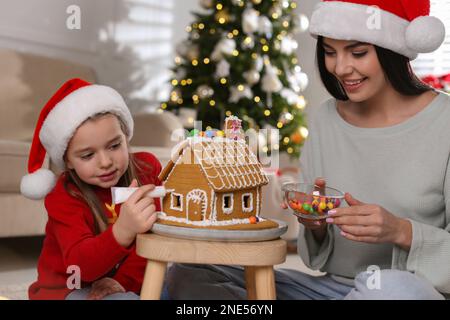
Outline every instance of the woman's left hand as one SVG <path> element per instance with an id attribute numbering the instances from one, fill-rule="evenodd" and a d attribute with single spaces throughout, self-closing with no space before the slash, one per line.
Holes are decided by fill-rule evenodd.
<path id="1" fill-rule="evenodd" d="M 412 239 L 412 228 L 411 224 L 408 220 L 396 217 L 381 206 L 372 204 L 366 204 L 353 198 L 349 193 L 345 193 L 345 199 L 349 206 L 345 208 L 337 208 L 328 212 L 329 216 L 326 221 L 329 223 L 337 225 L 341 230 L 341 235 L 350 240 L 369 243 L 393 243 L 407 250 L 410 248 Z"/>
<path id="2" fill-rule="evenodd" d="M 105 277 L 93 282 L 92 286 L 87 298 L 89 300 L 100 300 L 109 295 L 116 293 L 124 293 L 125 291 L 124 287 L 120 283 L 113 279 L 108 277 Z"/>

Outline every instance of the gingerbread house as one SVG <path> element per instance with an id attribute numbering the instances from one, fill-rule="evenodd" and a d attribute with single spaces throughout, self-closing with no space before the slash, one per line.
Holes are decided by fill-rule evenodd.
<path id="1" fill-rule="evenodd" d="M 164 196 L 160 219 L 194 227 L 209 226 L 227 226 L 239 224 L 247 224 L 259 216 L 261 205 L 261 187 L 269 182 L 262 167 L 257 158 L 248 147 L 244 139 L 231 139 L 224 137 L 211 138 L 197 136 L 188 138 L 179 145 L 174 155 L 158 177 L 164 182 L 166 189 L 171 191 Z"/>

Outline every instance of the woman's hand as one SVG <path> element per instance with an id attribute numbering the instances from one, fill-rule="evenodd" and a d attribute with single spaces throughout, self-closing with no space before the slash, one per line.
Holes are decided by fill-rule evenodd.
<path id="1" fill-rule="evenodd" d="M 337 208 L 328 212 L 329 217 L 325 220 L 329 223 L 337 225 L 341 230 L 341 235 L 350 240 L 369 243 L 392 243 L 397 245 L 406 250 L 410 249 L 412 238 L 412 228 L 411 224 L 408 220 L 396 217 L 381 206 L 372 204 L 366 204 L 353 198 L 349 193 L 345 193 L 345 199 L 349 206 L 345 208 Z"/>
<path id="2" fill-rule="evenodd" d="M 316 240 L 320 242 L 325 238 L 326 234 L 327 224 L 325 219 L 320 219 L 320 220 L 297 217 L 298 222 L 302 224 L 306 228 L 310 230 L 312 230 L 314 236 Z M 326 182 L 323 178 L 316 178 L 315 181 L 315 185 L 318 190 L 321 189 L 325 188 Z M 284 201 L 281 205 L 282 209 L 287 209 L 288 207 L 287 205 Z"/>
<path id="3" fill-rule="evenodd" d="M 113 279 L 108 277 L 106 277 L 93 282 L 90 292 L 87 297 L 88 300 L 100 300 L 109 295 L 116 293 L 124 293 L 126 292 L 124 288 L 120 283 Z"/>
<path id="4" fill-rule="evenodd" d="M 325 220 L 326 219 L 320 219 L 320 220 L 304 218 L 298 217 L 298 222 L 302 224 L 307 228 L 313 230 L 321 229 L 325 229 L 327 224 Z M 322 178 L 316 178 L 315 181 L 315 185 L 317 189 L 321 189 L 325 188 L 326 183 L 324 179 Z M 287 209 L 288 207 L 287 205 L 284 201 L 281 205 L 282 209 Z"/>
<path id="5" fill-rule="evenodd" d="M 153 198 L 147 197 L 144 195 L 156 187 L 153 185 L 146 185 L 141 187 L 131 195 L 125 203 L 121 207 L 120 214 L 116 222 L 113 227 L 113 233 L 118 243 L 127 248 L 134 240 L 137 234 L 146 232 L 152 227 L 157 218 L 156 209 Z M 133 180 L 130 187 L 137 187 L 137 181 Z"/>

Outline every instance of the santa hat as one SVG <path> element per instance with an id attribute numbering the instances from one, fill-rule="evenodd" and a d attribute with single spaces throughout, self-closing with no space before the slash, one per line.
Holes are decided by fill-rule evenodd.
<path id="1" fill-rule="evenodd" d="M 333 0 L 325 0 L 316 6 L 310 21 L 310 32 L 314 37 L 321 36 L 342 40 L 353 40 L 370 43 L 390 50 L 403 55 L 413 60 L 417 57 L 418 53 L 427 53 L 436 50 L 442 43 L 445 37 L 445 28 L 443 24 L 438 18 L 430 16 L 430 0 L 424 0 Z"/>
<path id="2" fill-rule="evenodd" d="M 20 188 L 22 194 L 31 199 L 42 199 L 52 190 L 56 182 L 56 178 L 52 171 L 42 168 L 47 153 L 57 168 L 63 170 L 65 166 L 63 158 L 68 144 L 78 127 L 87 119 L 99 113 L 110 112 L 120 117 L 126 126 L 128 141 L 133 135 L 133 120 L 129 110 L 120 94 L 115 90 L 106 86 L 92 84 L 80 79 L 71 79 L 64 84 L 51 98 L 41 111 L 35 130 L 28 161 L 28 174 L 22 178 Z"/>

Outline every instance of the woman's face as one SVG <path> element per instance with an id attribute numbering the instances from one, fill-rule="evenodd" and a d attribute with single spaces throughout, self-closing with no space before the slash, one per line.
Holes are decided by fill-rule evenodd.
<path id="1" fill-rule="evenodd" d="M 362 102 L 372 98 L 378 94 L 381 94 L 389 85 L 378 59 L 376 51 L 373 45 L 356 41 L 347 41 L 324 38 L 323 43 L 325 55 L 325 63 L 327 70 L 337 78 L 351 102 Z"/>
<path id="2" fill-rule="evenodd" d="M 74 170 L 82 181 L 89 184 L 104 188 L 109 188 L 115 186 L 128 168 L 129 160 L 128 148 L 125 135 L 122 130 L 118 119 L 115 115 L 109 114 L 97 118 L 86 120 L 77 130 L 69 143 L 66 155 L 66 163 L 68 168 Z"/>

